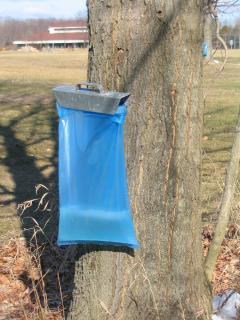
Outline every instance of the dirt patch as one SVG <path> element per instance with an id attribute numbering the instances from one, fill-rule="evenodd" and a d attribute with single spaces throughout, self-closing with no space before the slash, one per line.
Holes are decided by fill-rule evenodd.
<path id="1" fill-rule="evenodd" d="M 0 319 L 3 320 L 13 319 L 18 320 L 31 320 L 42 319 L 57 320 L 62 319 L 62 314 L 61 307 L 56 310 L 50 310 L 46 299 L 46 295 L 44 291 L 44 277 L 38 265 L 38 261 L 35 260 L 34 257 L 27 248 L 24 238 L 20 238 L 16 239 L 12 239 L 6 244 L 0 247 Z"/>
<path id="2" fill-rule="evenodd" d="M 213 294 L 218 295 L 223 293 L 229 290 L 233 290 L 240 293 L 240 231 L 238 225 L 231 224 L 228 229 L 224 240 L 222 244 L 220 253 L 218 258 L 213 276 L 212 284 L 213 288 Z M 214 235 L 213 227 L 210 225 L 204 227 L 202 235 L 203 235 L 203 254 L 206 258 L 208 250 Z"/>

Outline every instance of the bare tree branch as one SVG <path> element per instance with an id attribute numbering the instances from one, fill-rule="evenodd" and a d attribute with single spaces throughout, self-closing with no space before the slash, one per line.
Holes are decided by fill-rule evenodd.
<path id="1" fill-rule="evenodd" d="M 223 70 L 228 58 L 227 55 L 228 49 L 226 44 L 223 38 L 221 37 L 220 32 L 219 10 L 220 7 L 231 7 L 235 6 L 240 5 L 240 0 L 208 0 L 208 3 L 206 8 L 205 9 L 206 14 L 209 14 L 214 20 L 216 24 L 216 36 L 219 42 L 222 44 L 225 54 L 223 62 L 219 69 L 217 73 L 218 75 Z"/>
<path id="2" fill-rule="evenodd" d="M 229 220 L 231 209 L 232 201 L 234 197 L 235 189 L 239 170 L 240 152 L 240 111 L 238 117 L 238 122 L 234 139 L 229 167 L 226 177 L 225 186 L 219 215 L 217 225 L 215 231 L 214 237 L 209 249 L 208 255 L 206 259 L 205 266 L 205 271 L 209 282 L 211 282 L 217 259 L 225 234 Z"/>
<path id="3" fill-rule="evenodd" d="M 216 34 L 217 38 L 220 42 L 222 45 L 224 49 L 225 55 L 224 60 L 221 66 L 218 71 L 218 74 L 223 70 L 228 58 L 227 52 L 228 54 L 228 49 L 226 44 L 223 38 L 221 37 L 220 32 L 220 23 L 218 17 L 216 20 Z"/>

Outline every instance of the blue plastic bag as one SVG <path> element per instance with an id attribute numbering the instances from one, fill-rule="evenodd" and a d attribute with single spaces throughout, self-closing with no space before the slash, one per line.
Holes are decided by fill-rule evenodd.
<path id="1" fill-rule="evenodd" d="M 59 180 L 60 214 L 58 240 L 58 245 L 81 244 L 119 245 L 134 248 L 138 248 L 138 243 L 135 236 L 128 196 L 128 191 L 124 155 L 123 132 L 123 126 L 127 108 L 123 105 L 119 107 L 116 115 L 110 115 L 65 108 L 61 106 L 57 105 L 59 117 Z"/>
<path id="2" fill-rule="evenodd" d="M 208 55 L 209 50 L 208 45 L 208 43 L 204 42 L 202 45 L 202 55 L 203 57 L 207 57 Z"/>

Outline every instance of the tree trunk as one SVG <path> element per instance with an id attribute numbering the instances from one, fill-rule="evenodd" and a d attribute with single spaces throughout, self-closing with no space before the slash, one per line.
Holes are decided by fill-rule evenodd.
<path id="1" fill-rule="evenodd" d="M 203 108 L 202 89 L 202 66 L 201 47 L 203 39 L 203 14 L 202 1 L 194 0 L 169 1 L 131 0 L 110 0 L 100 1 L 88 0 L 90 38 L 89 61 L 89 81 L 100 82 L 107 89 L 132 92 L 126 128 L 126 154 L 129 188 L 135 225 L 141 249 L 133 254 L 128 249 L 107 247 L 79 247 L 79 259 L 76 265 L 75 282 L 75 289 L 71 306 L 67 319 L 78 320 L 102 320 L 110 319 L 133 320 L 149 320 L 210 319 L 210 294 L 207 287 L 202 266 L 201 239 L 201 216 L 199 210 L 199 197 Z"/>

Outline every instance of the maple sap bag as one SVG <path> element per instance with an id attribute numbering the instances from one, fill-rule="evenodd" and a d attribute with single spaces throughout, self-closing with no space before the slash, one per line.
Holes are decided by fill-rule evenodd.
<path id="1" fill-rule="evenodd" d="M 136 249 L 138 246 L 135 236 L 128 196 L 128 191 L 124 155 L 123 130 L 124 119 L 126 115 L 126 107 L 122 105 L 118 107 L 117 112 L 113 115 L 84 111 L 66 108 L 57 104 L 57 108 L 59 116 L 59 182 L 60 204 L 60 215 L 58 241 L 58 245 L 81 244 L 85 244 L 89 243 L 107 245 L 125 245 Z"/>

